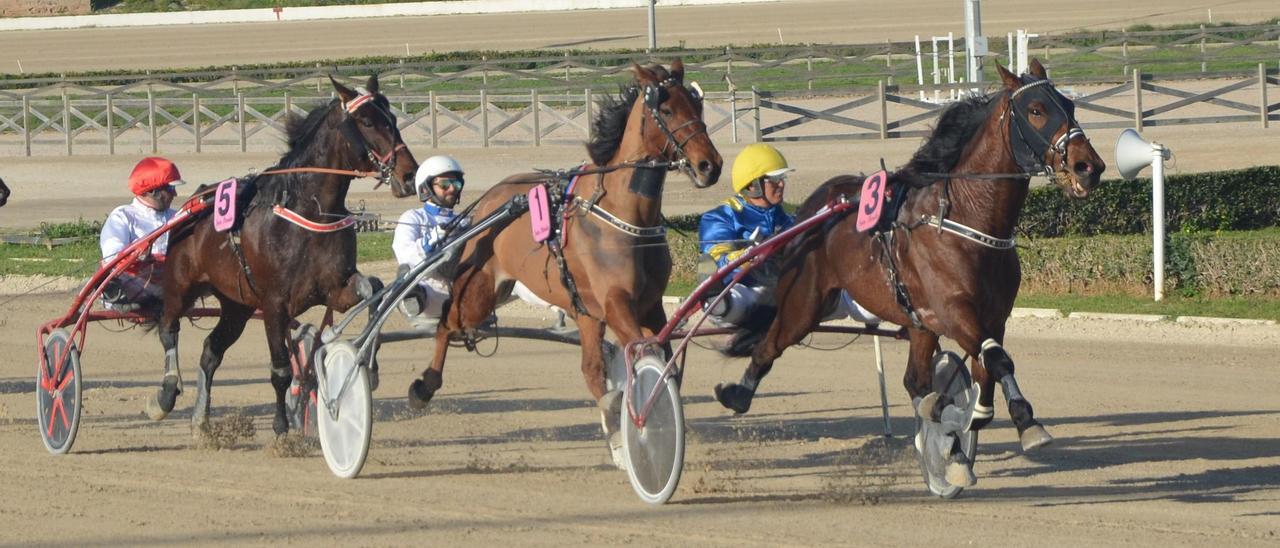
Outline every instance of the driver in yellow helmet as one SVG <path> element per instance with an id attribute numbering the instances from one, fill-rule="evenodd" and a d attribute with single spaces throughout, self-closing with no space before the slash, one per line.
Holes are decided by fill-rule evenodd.
<path id="1" fill-rule="evenodd" d="M 735 194 L 719 206 L 702 215 L 699 226 L 699 249 L 720 268 L 739 257 L 751 245 L 785 230 L 796 222 L 782 207 L 787 177 L 791 170 L 784 156 L 775 148 L 767 144 L 757 143 L 745 147 L 732 162 L 732 184 Z M 767 282 L 749 273 L 714 310 L 707 311 L 721 324 L 740 325 L 750 311 L 762 298 L 768 295 L 763 286 Z"/>

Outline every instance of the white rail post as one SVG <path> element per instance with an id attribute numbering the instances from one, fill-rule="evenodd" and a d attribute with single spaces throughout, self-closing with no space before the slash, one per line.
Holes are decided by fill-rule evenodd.
<path id="1" fill-rule="evenodd" d="M 1259 91 L 1260 99 L 1260 116 L 1262 127 L 1269 128 L 1269 121 L 1267 83 L 1266 67 L 1265 63 L 1259 63 L 1258 68 Z"/>
<path id="2" fill-rule="evenodd" d="M 879 384 L 882 407 L 884 434 L 886 438 L 892 437 L 893 435 L 889 417 L 884 369 L 884 365 L 880 337 L 878 336 L 872 336 L 873 341 Z"/>
<path id="3" fill-rule="evenodd" d="M 923 89 L 924 84 L 923 69 L 921 50 L 919 35 L 915 35 L 915 53 L 917 69 L 917 82 L 920 87 L 919 98 L 921 101 L 925 100 L 925 93 Z"/>
<path id="4" fill-rule="evenodd" d="M 106 95 L 106 121 L 107 133 L 108 151 L 109 155 L 114 155 L 115 151 L 114 111 L 113 96 L 109 91 Z"/>
<path id="5" fill-rule="evenodd" d="M 1152 190 L 1153 200 L 1153 239 L 1154 301 L 1162 301 L 1164 287 L 1165 245 L 1164 162 L 1166 150 L 1163 146 L 1152 142 L 1152 176 L 1153 186 Z"/>
<path id="6" fill-rule="evenodd" d="M 538 90 L 536 88 L 531 90 L 531 104 L 534 139 L 534 147 L 541 147 L 541 133 L 542 135 L 540 120 L 540 102 Z"/>

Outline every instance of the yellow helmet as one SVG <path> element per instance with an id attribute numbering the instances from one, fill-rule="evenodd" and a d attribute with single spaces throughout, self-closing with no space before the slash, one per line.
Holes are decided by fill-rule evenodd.
<path id="1" fill-rule="evenodd" d="M 777 176 L 792 171 L 783 155 L 775 148 L 767 144 L 757 143 L 746 147 L 738 154 L 733 163 L 732 172 L 732 185 L 735 192 L 740 193 L 755 180 L 765 176 Z"/>

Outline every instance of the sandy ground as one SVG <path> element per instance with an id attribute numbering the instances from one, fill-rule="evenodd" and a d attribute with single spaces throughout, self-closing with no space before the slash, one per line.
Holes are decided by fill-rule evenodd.
<path id="1" fill-rule="evenodd" d="M 1019 545 L 1273 546 L 1280 541 L 1280 406 L 1272 393 L 1280 376 L 1273 354 L 1280 335 L 1276 327 L 1217 329 L 1104 322 L 1014 320 L 1008 342 L 1025 392 L 1058 442 L 1036 454 L 1022 455 L 1002 404 L 993 427 L 982 434 L 977 485 L 950 502 L 925 494 L 907 438 L 913 424 L 901 385 L 906 343 L 886 342 L 893 439 L 883 440 L 876 382 L 868 340 L 835 352 L 793 348 L 778 364 L 749 415 L 733 417 L 712 400 L 711 387 L 718 381 L 737 378 L 743 365 L 696 348 L 690 357 L 683 391 L 689 436 L 684 478 L 670 505 L 649 508 L 634 496 L 624 474 L 610 466 L 593 409 L 581 380 L 573 347 L 504 339 L 490 358 L 454 351 L 443 390 L 426 413 L 409 410 L 402 394 L 431 349 L 427 341 L 390 344 L 382 349 L 383 386 L 375 395 L 374 444 L 361 478 L 349 481 L 331 478 L 314 444 L 292 459 L 273 449 L 264 339 L 255 324 L 228 354 L 214 391 L 215 424 L 252 423 L 256 434 L 224 438 L 227 448 L 204 449 L 191 436 L 188 424 L 192 396 L 184 396 L 170 419 L 153 424 L 140 413 L 160 374 L 160 347 L 152 336 L 92 327 L 85 359 L 85 410 L 79 438 L 70 456 L 49 456 L 39 441 L 33 416 L 32 333 L 36 324 L 61 312 L 70 295 L 60 294 L 7 301 L 0 327 L 0 435 L 0 523 L 5 545 L 166 545 L 181 543 L 400 545 L 440 544 L 599 545 L 607 544 L 768 546 L 833 544 L 879 546 L 1007 543 Z M 195 364 L 203 332 L 188 325 L 181 346 L 186 364 Z M 848 341 L 830 334 L 811 342 L 830 348 Z M 511 314 L 503 322 L 540 325 L 544 320 Z"/>
<path id="2" fill-rule="evenodd" d="M 613 9 L 575 12 L 380 18 L 360 20 L 310 21 L 141 28 L 98 28 L 0 33 L 0 73 L 31 73 L 109 69 L 149 69 L 332 59 L 371 55 L 399 56 L 433 51 L 586 48 L 644 48 L 647 44 L 647 14 L 645 9 Z M 915 35 L 963 35 L 964 4 L 958 0 L 787 0 L 773 3 L 714 6 L 657 7 L 658 44 L 663 47 L 711 47 L 728 45 L 879 42 L 884 40 L 907 41 Z M 1256 22 L 1280 15 L 1280 9 L 1273 0 L 1239 0 L 1207 3 L 1197 0 L 1134 1 L 1086 0 L 1053 3 L 1034 0 L 989 0 L 982 4 L 983 31 L 995 40 L 1020 27 L 1034 33 L 1058 33 L 1080 28 L 1120 28 L 1140 22 L 1159 24 L 1215 21 Z"/>

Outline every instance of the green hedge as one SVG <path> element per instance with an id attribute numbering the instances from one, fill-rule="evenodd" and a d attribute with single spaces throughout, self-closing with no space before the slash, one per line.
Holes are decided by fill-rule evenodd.
<path id="1" fill-rule="evenodd" d="M 1166 229 L 1167 233 L 1231 230 L 1252 230 L 1280 225 L 1280 166 L 1262 166 L 1238 170 L 1166 176 L 1165 189 Z M 1053 237 L 1067 235 L 1151 233 L 1151 180 L 1147 178 L 1130 181 L 1105 179 L 1088 199 L 1082 201 L 1070 200 L 1055 186 L 1036 187 L 1030 193 L 1020 221 L 1021 229 L 1032 236 Z"/>

